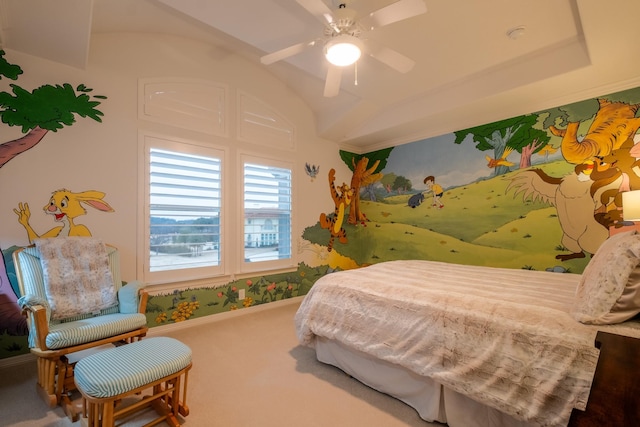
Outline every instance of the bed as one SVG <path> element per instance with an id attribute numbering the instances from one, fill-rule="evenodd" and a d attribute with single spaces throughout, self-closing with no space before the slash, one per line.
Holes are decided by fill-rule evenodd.
<path id="1" fill-rule="evenodd" d="M 331 273 L 318 280 L 303 300 L 295 316 L 296 335 L 301 344 L 315 349 L 318 360 L 335 366 L 373 388 L 402 400 L 414 408 L 424 420 L 446 423 L 451 427 L 494 427 L 567 426 L 572 409 L 585 410 L 599 353 L 593 344 L 598 330 L 640 338 L 640 267 L 640 235 L 634 231 L 615 235 L 604 243 L 581 274 L 484 267 L 419 260 L 388 261 L 358 269 Z"/>

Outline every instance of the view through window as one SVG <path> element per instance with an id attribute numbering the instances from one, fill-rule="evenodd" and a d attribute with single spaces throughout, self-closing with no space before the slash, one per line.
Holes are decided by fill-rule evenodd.
<path id="1" fill-rule="evenodd" d="M 153 272 L 204 267 L 219 266 L 221 259 L 221 224 L 220 220 L 221 204 L 221 158 L 185 153 L 156 148 L 151 148 L 149 154 L 149 271 Z"/>
<path id="2" fill-rule="evenodd" d="M 291 168 L 262 164 L 256 162 L 244 162 L 244 262 L 259 262 L 291 259 L 291 211 L 292 207 L 291 192 Z"/>

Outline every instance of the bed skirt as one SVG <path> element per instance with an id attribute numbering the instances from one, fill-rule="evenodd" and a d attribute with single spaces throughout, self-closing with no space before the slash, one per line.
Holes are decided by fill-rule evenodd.
<path id="1" fill-rule="evenodd" d="M 349 349 L 340 343 L 318 336 L 315 342 L 316 357 L 321 362 L 335 366 L 367 386 L 398 399 L 415 409 L 421 418 L 427 421 L 445 423 L 452 427 L 531 427 L 531 424 L 518 420 L 493 408 L 489 407 L 451 390 L 430 379 L 419 375 L 403 367 L 371 356 L 359 351 Z"/>

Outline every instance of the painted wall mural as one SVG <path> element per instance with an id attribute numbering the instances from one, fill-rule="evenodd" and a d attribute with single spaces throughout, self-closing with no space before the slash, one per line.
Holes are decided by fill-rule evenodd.
<path id="1" fill-rule="evenodd" d="M 101 95 L 89 95 L 93 90 L 80 83 L 75 89 L 69 83 L 59 85 L 44 84 L 30 92 L 17 84 L 10 84 L 11 92 L 0 92 L 0 119 L 4 125 L 21 127 L 23 137 L 0 143 L 0 168 L 12 160 L 35 146 L 42 141 L 48 132 L 54 132 L 74 124 L 77 116 L 101 122 L 102 112 L 97 108 L 105 97 Z M 25 318 L 21 314 L 17 302 L 18 289 L 14 270 L 11 261 L 11 254 L 18 248 L 14 246 L 6 250 L 2 249 L 3 258 L 0 267 L 0 335 L 3 344 L 0 353 L 25 353 L 26 338 L 17 341 L 12 338 L 5 340 L 6 336 L 24 338 L 28 332 Z M 0 78 L 17 81 L 23 71 L 20 66 L 10 63 L 4 58 L 5 52 L 0 49 Z M 27 204 L 20 204 L 15 211 L 18 215 L 20 223 L 26 227 L 30 242 L 37 235 L 28 224 L 30 212 Z M 59 218 L 65 224 L 61 227 L 53 229 L 44 234 L 57 235 L 61 232 L 89 232 L 81 226 L 75 226 L 68 215 Z M 59 211 L 55 214 L 62 215 Z"/>
<path id="2" fill-rule="evenodd" d="M 296 271 L 238 279 L 226 283 L 151 295 L 147 309 L 148 326 L 178 322 L 307 294 L 317 279 L 336 270 L 349 269 L 394 259 L 423 259 L 468 264 L 581 273 L 592 254 L 610 234 L 610 230 L 628 225 L 622 218 L 621 192 L 640 188 L 639 118 L 640 92 L 637 88 L 410 143 L 364 154 L 341 151 L 339 155 L 352 174 L 342 178 L 335 170 L 305 163 L 305 173 L 317 188 L 332 199 L 298 238 L 297 252 L 301 260 Z M 7 126 L 20 126 L 23 137 L 0 144 L 0 167 L 42 141 L 47 133 L 73 125 L 78 116 L 101 122 L 100 102 L 107 97 L 91 95 L 92 90 L 81 84 L 75 88 L 68 84 L 42 86 L 30 92 L 13 83 L 9 92 L 0 92 L 0 119 Z M 36 237 L 52 237 L 68 233 L 91 234 L 79 219 L 79 215 L 114 212 L 102 191 L 91 190 L 75 192 L 64 189 L 54 191 L 42 212 L 52 215 L 54 227 L 37 231 L 30 226 L 30 204 L 16 199 L 13 210 L 31 242 Z M 28 352 L 21 340 L 26 333 L 26 324 L 17 307 L 17 284 L 10 260 L 15 246 L 2 251 L 4 263 L 0 264 L 0 358 Z M 16 81 L 23 71 L 4 59 L 4 52 L 0 51 L 0 77 Z"/>
<path id="3" fill-rule="evenodd" d="M 357 165 L 371 164 L 366 173 L 374 179 L 362 182 L 358 189 L 351 183 L 352 201 L 349 211 L 336 209 L 329 217 L 322 212 L 320 223 L 305 229 L 303 238 L 339 253 L 359 266 L 396 259 L 416 258 L 467 264 L 580 273 L 599 246 L 609 237 L 611 230 L 631 225 L 623 220 L 621 198 L 623 191 L 640 190 L 640 137 L 637 133 L 639 126 L 640 89 L 636 88 L 618 93 L 462 130 L 445 135 L 362 155 L 341 152 L 342 160 L 352 169 L 354 178 L 360 173 Z M 342 224 L 341 238 L 334 243 L 334 235 L 326 236 L 327 224 Z M 330 192 L 335 201 L 334 175 L 329 171 Z"/>
<path id="4" fill-rule="evenodd" d="M 325 213 L 320 213 L 320 227 L 329 231 L 330 235 L 329 241 L 326 250 L 331 251 L 333 247 L 334 239 L 337 238 L 340 243 L 346 244 L 348 241 L 345 230 L 342 226 L 346 215 L 347 210 L 351 206 L 354 190 L 345 183 L 336 188 L 335 183 L 335 169 L 332 168 L 329 172 L 329 186 L 335 209 L 332 215 L 325 215 Z"/>
<path id="5" fill-rule="evenodd" d="M 92 236 L 90 230 L 84 225 L 75 223 L 76 218 L 87 213 L 83 205 L 89 206 L 100 211 L 107 212 L 114 212 L 114 209 L 104 200 L 105 192 L 91 190 L 75 193 L 66 189 L 62 189 L 53 192 L 51 197 L 48 202 L 43 208 L 44 213 L 52 216 L 55 222 L 62 223 L 62 225 L 56 226 L 44 233 L 39 234 L 33 229 L 29 223 L 31 215 L 30 209 L 28 203 L 19 203 L 18 208 L 13 210 L 18 216 L 18 221 L 26 229 L 30 244 L 37 238 L 46 238 L 62 236 Z"/>
<path id="6" fill-rule="evenodd" d="M 328 266 L 311 267 L 301 262 L 296 271 L 287 273 L 268 274 L 250 278 L 234 280 L 221 286 L 206 286 L 193 289 L 179 289 L 169 292 L 151 295 L 147 305 L 147 323 L 149 327 L 181 322 L 196 318 L 250 307 L 304 295 L 311 289 L 313 283 L 328 272 Z"/>

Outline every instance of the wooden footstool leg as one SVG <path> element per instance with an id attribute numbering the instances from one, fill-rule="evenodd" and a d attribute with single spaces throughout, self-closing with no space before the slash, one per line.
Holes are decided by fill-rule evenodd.
<path id="1" fill-rule="evenodd" d="M 97 405 L 93 403 L 88 403 L 88 426 L 90 427 L 94 427 L 98 426 L 99 416 L 99 412 L 96 407 Z"/>
<path id="2" fill-rule="evenodd" d="M 115 425 L 114 414 L 114 402 L 110 401 L 102 404 L 102 426 L 107 427 L 111 427 Z"/>
<path id="3" fill-rule="evenodd" d="M 189 409 L 186 402 L 187 402 L 188 377 L 188 375 L 189 371 L 187 370 L 184 375 L 184 382 L 182 388 L 182 398 L 178 406 L 179 413 L 184 417 L 188 416 L 189 414 Z"/>
<path id="4" fill-rule="evenodd" d="M 167 422 L 173 427 L 180 426 L 177 417 L 179 413 L 178 409 L 179 405 L 180 376 L 177 377 L 165 382 L 165 387 L 170 393 L 166 397 L 167 407 L 168 411 L 167 418 Z"/>
<path id="5" fill-rule="evenodd" d="M 99 426 L 99 409 L 95 403 L 89 402 L 84 397 L 82 398 L 83 404 L 84 409 L 82 417 L 83 417 L 81 421 L 84 421 L 86 418 L 86 425 L 89 427 L 95 427 Z M 80 424 L 84 425 L 84 422 Z"/>

